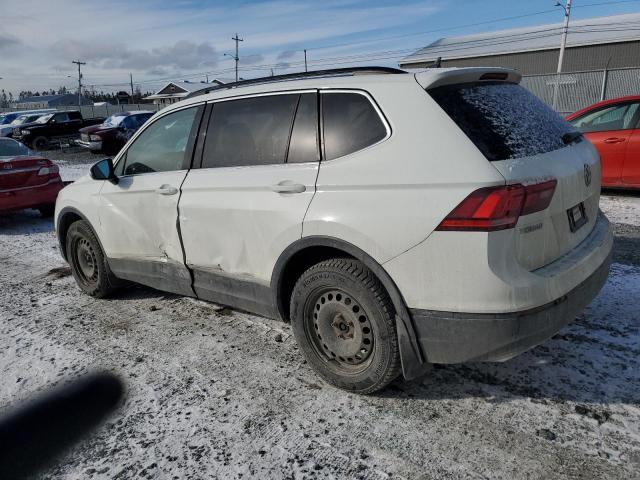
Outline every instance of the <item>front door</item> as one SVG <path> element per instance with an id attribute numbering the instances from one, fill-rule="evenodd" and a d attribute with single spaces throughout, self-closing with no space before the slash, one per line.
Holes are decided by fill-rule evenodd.
<path id="1" fill-rule="evenodd" d="M 289 245 L 301 238 L 304 215 L 314 195 L 319 162 L 317 92 L 297 92 L 215 102 L 209 119 L 203 151 L 201 167 L 190 171 L 183 185 L 180 203 L 180 223 L 187 264 L 193 270 L 195 291 L 199 297 L 242 308 L 269 316 L 273 315 L 269 286 L 272 270 L 279 255 Z"/>
<path id="2" fill-rule="evenodd" d="M 640 188 L 640 129 L 638 128 L 632 130 L 628 141 L 628 145 L 625 157 L 622 174 L 622 184 L 626 187 Z"/>
<path id="3" fill-rule="evenodd" d="M 177 222 L 180 189 L 190 166 L 194 143 L 203 107 L 194 106 L 164 115 L 145 128 L 121 155 L 115 168 L 119 181 L 116 185 L 106 181 L 100 193 L 99 217 L 100 221 L 100 237 L 111 268 L 116 276 L 166 291 L 193 296 L 190 274 L 185 265 Z"/>
<path id="4" fill-rule="evenodd" d="M 620 186 L 622 182 L 622 173 L 631 133 L 637 121 L 639 102 L 624 102 L 618 104 L 608 105 L 589 112 L 571 121 L 577 127 L 583 132 L 587 138 L 596 148 L 601 157 L 602 171 L 602 186 Z"/>

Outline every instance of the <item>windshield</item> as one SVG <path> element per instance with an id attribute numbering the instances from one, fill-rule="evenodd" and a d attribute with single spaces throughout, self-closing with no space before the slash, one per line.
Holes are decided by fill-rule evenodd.
<path id="1" fill-rule="evenodd" d="M 25 156 L 31 154 L 30 150 L 24 145 L 14 140 L 10 139 L 0 139 L 0 157 L 17 156 Z"/>
<path id="2" fill-rule="evenodd" d="M 54 115 L 52 114 L 47 114 L 37 119 L 36 122 L 37 123 L 43 124 L 48 122 L 48 120 Z"/>
<path id="3" fill-rule="evenodd" d="M 6 114 L 4 115 L 0 115 L 0 125 L 4 125 L 12 123 L 11 122 L 15 117 L 15 115 L 10 114 Z"/>
<path id="4" fill-rule="evenodd" d="M 448 85 L 428 90 L 431 96 L 485 156 L 490 161 L 513 159 L 542 154 L 565 147 L 566 143 L 562 139 L 567 133 L 576 132 L 575 128 L 533 94 L 517 84 L 498 82 L 478 82 L 468 84 Z"/>
<path id="5" fill-rule="evenodd" d="M 35 120 L 39 117 L 37 116 L 23 115 L 17 118 L 11 122 L 11 125 L 19 125 L 30 122 Z"/>
<path id="6" fill-rule="evenodd" d="M 102 125 L 108 127 L 115 127 L 119 125 L 125 117 L 126 116 L 118 115 L 113 115 L 105 119 L 105 120 Z"/>

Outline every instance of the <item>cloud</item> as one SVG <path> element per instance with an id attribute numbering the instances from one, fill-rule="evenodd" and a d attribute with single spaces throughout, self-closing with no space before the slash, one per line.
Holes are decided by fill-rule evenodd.
<path id="1" fill-rule="evenodd" d="M 4 34 L 0 33 L 0 49 L 5 49 L 17 46 L 21 44 L 20 40 L 14 37 Z"/>
<path id="2" fill-rule="evenodd" d="M 62 59 L 77 58 L 84 60 L 96 67 L 104 69 L 132 69 L 138 71 L 148 71 L 191 70 L 201 68 L 211 68 L 217 65 L 218 54 L 215 48 L 208 42 L 197 43 L 184 40 L 178 41 L 172 45 L 155 47 L 148 49 L 136 49 L 119 42 L 88 43 L 65 39 L 55 42 L 51 47 L 51 52 L 56 56 Z"/>
<path id="3" fill-rule="evenodd" d="M 297 54 L 298 52 L 294 50 L 285 50 L 278 54 L 277 57 L 278 60 L 285 60 L 291 58 Z"/>
<path id="4" fill-rule="evenodd" d="M 252 65 L 257 64 L 263 61 L 264 61 L 264 55 L 260 54 L 251 54 L 253 55 L 241 56 L 240 59 L 240 63 L 241 63 L 245 65 Z"/>

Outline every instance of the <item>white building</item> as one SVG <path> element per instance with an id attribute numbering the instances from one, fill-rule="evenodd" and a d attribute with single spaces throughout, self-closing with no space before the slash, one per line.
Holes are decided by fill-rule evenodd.
<path id="1" fill-rule="evenodd" d="M 177 102 L 181 100 L 192 92 L 202 89 L 210 85 L 221 85 L 229 82 L 215 79 L 208 83 L 203 82 L 173 81 L 168 83 L 162 88 L 155 93 L 146 97 L 145 100 L 153 100 L 153 104 L 164 106 Z"/>

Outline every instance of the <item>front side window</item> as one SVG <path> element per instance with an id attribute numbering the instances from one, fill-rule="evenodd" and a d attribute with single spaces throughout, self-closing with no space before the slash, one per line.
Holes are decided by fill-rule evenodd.
<path id="1" fill-rule="evenodd" d="M 214 104 L 207 131 L 206 140 L 204 147 L 202 168 L 281 164 L 285 162 L 294 115 L 300 95 L 296 94 L 283 94 L 257 97 L 219 102 Z"/>
<path id="2" fill-rule="evenodd" d="M 180 170 L 184 168 L 188 144 L 198 109 L 198 107 L 192 107 L 169 114 L 160 118 L 143 131 L 129 148 L 121 162 L 124 161 L 124 167 L 117 169 L 118 173 L 124 170 L 122 174 L 127 175 Z"/>
<path id="3" fill-rule="evenodd" d="M 582 132 L 593 132 L 617 130 L 634 129 L 637 122 L 637 116 L 639 103 L 627 103 L 625 104 L 613 105 L 593 111 L 587 113 L 575 119 L 570 122 Z"/>
<path id="4" fill-rule="evenodd" d="M 322 93 L 323 128 L 326 160 L 330 160 L 361 150 L 382 140 L 387 136 L 387 129 L 370 100 L 363 95 L 356 93 L 336 93 Z"/>

